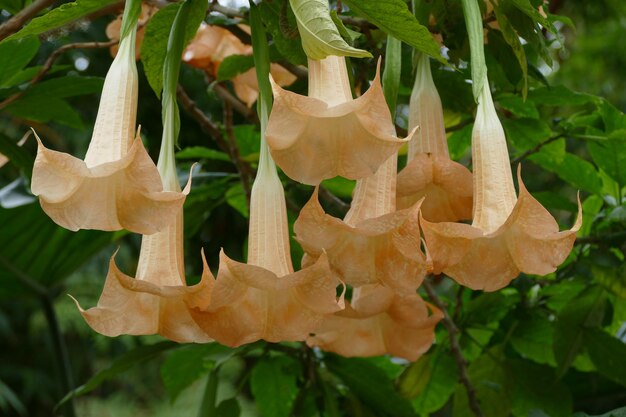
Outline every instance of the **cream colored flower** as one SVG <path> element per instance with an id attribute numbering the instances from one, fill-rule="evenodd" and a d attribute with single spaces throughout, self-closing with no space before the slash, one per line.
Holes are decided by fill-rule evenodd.
<path id="1" fill-rule="evenodd" d="M 429 253 L 433 259 L 434 273 L 444 273 L 463 285 L 476 289 L 495 291 L 505 286 L 521 272 L 540 275 L 551 273 L 565 260 L 571 250 L 582 221 L 580 205 L 577 220 L 570 230 L 560 232 L 556 220 L 527 192 L 518 170 L 519 197 L 515 193 L 504 131 L 498 119 L 489 89 L 489 83 L 485 82 L 481 94 L 472 137 L 472 151 L 474 171 L 474 204 L 472 225 L 452 223 L 432 223 L 422 219 L 421 223 Z"/>
<path id="2" fill-rule="evenodd" d="M 395 136 L 395 128 L 380 85 L 379 68 L 369 90 L 359 98 L 353 100 L 344 57 L 330 56 L 321 60 L 309 60 L 309 96 L 303 96 L 284 90 L 274 83 L 273 88 L 275 101 L 267 129 L 267 141 L 276 163 L 292 179 L 306 184 L 317 185 L 323 180 L 339 175 L 351 179 L 363 178 L 374 174 L 382 163 L 389 159 L 407 139 L 400 139 Z"/>
<path id="3" fill-rule="evenodd" d="M 38 151 L 33 170 L 31 189 L 39 197 L 42 208 L 56 223 L 70 230 L 87 229 L 96 229 L 108 231 L 127 229 L 136 233 L 151 234 L 163 229 L 174 220 L 181 208 L 190 185 L 182 192 L 163 191 L 159 172 L 147 153 L 139 136 L 135 137 L 135 124 L 137 108 L 138 78 L 134 56 L 136 27 L 121 43 L 120 52 L 115 58 L 106 76 L 92 138 L 84 161 L 67 154 L 47 149 L 38 137 Z"/>
<path id="4" fill-rule="evenodd" d="M 445 221 L 454 221 L 470 219 L 472 214 L 472 175 L 464 166 L 450 159 L 449 154 L 441 101 L 433 81 L 428 56 L 421 54 L 418 60 L 416 77 L 409 108 L 409 128 L 419 126 L 420 130 L 409 143 L 408 160 L 407 166 L 398 174 L 397 201 L 399 209 L 409 207 L 419 200 L 425 198 L 421 208 L 421 213 L 425 219 L 436 222 Z"/>

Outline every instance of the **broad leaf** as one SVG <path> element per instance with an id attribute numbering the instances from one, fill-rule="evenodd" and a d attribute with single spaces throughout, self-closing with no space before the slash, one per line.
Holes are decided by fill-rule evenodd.
<path id="1" fill-rule="evenodd" d="M 292 359 L 286 356 L 279 356 L 277 357 L 267 357 L 262 359 L 256 364 L 252 370 L 250 378 L 250 386 L 260 412 L 263 417 L 287 417 L 289 416 L 298 392 L 297 379 L 299 372 L 299 364 Z"/>
<path id="2" fill-rule="evenodd" d="M 600 373 L 615 381 L 626 387 L 626 357 L 626 344 L 622 341 L 612 336 L 600 329 L 588 329 L 585 333 L 584 344 L 594 365 Z"/>
<path id="3" fill-rule="evenodd" d="M 0 42 L 0 87 L 6 87 L 18 84 L 10 81 L 20 69 L 21 70 L 31 61 L 38 51 L 40 43 L 36 37 L 31 37 L 23 39 L 5 42 Z"/>

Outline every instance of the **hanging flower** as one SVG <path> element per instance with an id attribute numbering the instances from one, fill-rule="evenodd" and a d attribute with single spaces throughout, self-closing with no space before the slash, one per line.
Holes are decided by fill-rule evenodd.
<path id="1" fill-rule="evenodd" d="M 219 67 L 224 59 L 233 55 L 252 55 L 252 46 L 244 43 L 227 29 L 202 23 L 195 37 L 186 48 L 183 54 L 183 61 L 192 66 L 203 70 L 210 74 L 213 78 L 217 77 Z M 258 85 L 255 68 L 252 68 L 232 78 L 233 87 L 236 95 L 250 108 L 258 99 Z M 270 72 L 275 81 L 282 86 L 289 86 L 298 78 L 279 64 L 270 64 Z M 250 27 L 242 24 L 237 26 L 246 33 L 250 32 Z"/>
<path id="2" fill-rule="evenodd" d="M 395 129 L 380 85 L 379 66 L 372 84 L 368 91 L 356 100 L 352 98 L 345 58 L 331 55 L 321 60 L 309 59 L 309 96 L 303 96 L 284 90 L 274 83 L 273 88 L 275 100 L 267 131 L 268 144 L 277 163 L 290 178 L 306 184 L 317 185 L 322 181 L 339 175 L 351 179 L 363 178 L 375 173 L 379 166 L 391 156 L 407 139 L 398 139 L 395 135 Z"/>
<path id="3" fill-rule="evenodd" d="M 33 194 L 39 197 L 42 208 L 56 223 L 70 230 L 91 229 L 110 231 L 124 229 L 143 234 L 152 234 L 172 223 L 180 210 L 191 185 L 186 186 L 183 192 L 164 191 L 158 171 L 145 149 L 138 134 L 134 139 L 138 89 L 138 75 L 134 56 L 136 23 L 130 34 L 121 41 L 120 51 L 114 60 L 106 76 L 92 138 L 84 161 L 67 154 L 47 149 L 38 137 L 38 153 L 34 164 L 31 188 Z"/>
<path id="4" fill-rule="evenodd" d="M 425 197 L 421 207 L 421 212 L 424 218 L 432 222 L 466 220 L 472 217 L 472 175 L 464 166 L 451 160 L 449 155 L 441 101 L 433 80 L 428 56 L 421 53 L 418 60 L 416 77 L 409 108 L 409 128 L 419 126 L 420 130 L 410 142 L 407 158 L 407 166 L 398 174 L 397 201 L 399 208 L 406 208 Z"/>
<path id="5" fill-rule="evenodd" d="M 433 260 L 434 274 L 444 273 L 469 288 L 495 291 L 505 286 L 522 272 L 529 274 L 545 275 L 554 271 L 565 259 L 571 250 L 582 221 L 580 205 L 577 219 L 571 230 L 560 232 L 556 221 L 543 206 L 528 193 L 518 172 L 519 197 L 515 193 L 504 132 L 495 110 L 488 82 L 484 82 L 480 98 L 472 138 L 472 152 L 474 171 L 474 204 L 472 225 L 452 223 L 432 223 L 422 218 L 421 223 L 429 252 Z"/>
<path id="6" fill-rule="evenodd" d="M 212 288 L 211 303 L 189 302 L 191 316 L 206 333 L 220 343 L 234 347 L 261 339 L 271 342 L 288 341 L 302 341 L 329 315 L 343 308 L 343 296 L 336 298 L 336 288 L 339 283 L 330 270 L 325 255 L 320 256 L 318 260 L 307 268 L 294 272 L 290 256 L 289 233 L 284 192 L 274 164 L 262 138 L 259 168 L 251 193 L 247 264 L 232 260 L 222 252 L 217 279 L 214 283 L 208 278 L 203 281 L 207 288 Z"/>
<path id="7" fill-rule="evenodd" d="M 338 312 L 324 323 L 315 333 L 307 339 L 307 344 L 348 357 L 363 357 L 387 354 L 412 361 L 416 360 L 429 349 L 434 340 L 434 328 L 443 316 L 440 310 L 433 306 L 424 302 L 418 294 L 401 296 L 384 287 L 375 285 L 367 285 L 353 290 L 352 299 L 343 311 Z"/>
<path id="8" fill-rule="evenodd" d="M 429 265 L 421 249 L 420 233 L 418 218 L 421 201 L 406 209 L 395 212 L 395 186 L 397 159 L 395 154 L 379 168 L 375 175 L 357 181 L 353 199 L 350 209 L 343 221 L 326 214 L 318 202 L 317 189 L 302 210 L 294 225 L 296 238 L 306 252 L 307 262 L 326 253 L 331 266 L 340 276 L 343 281 L 354 286 L 370 284 L 380 284 L 406 294 L 414 293 L 421 283 Z"/>

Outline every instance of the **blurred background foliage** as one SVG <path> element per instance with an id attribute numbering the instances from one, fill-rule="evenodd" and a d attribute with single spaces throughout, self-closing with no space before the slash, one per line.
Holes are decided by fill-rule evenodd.
<path id="1" fill-rule="evenodd" d="M 415 363 L 387 357 L 347 359 L 294 344 L 257 343 L 232 350 L 216 345 L 179 345 L 154 337 L 104 337 L 90 330 L 66 294 L 70 293 L 87 306 L 96 305 L 111 254 L 119 247 L 118 265 L 129 274 L 136 268 L 140 239 L 135 234 L 86 231 L 71 233 L 49 221 L 28 189 L 36 145 L 32 138 L 16 146 L 32 126 L 50 147 L 79 156 L 85 153 L 97 109 L 98 95 L 111 59 L 108 47 L 71 48 L 61 51 L 42 79 L 29 83 L 41 71 L 49 57 L 65 45 L 106 40 L 105 27 L 121 9 L 120 1 L 79 0 L 81 13 L 21 39 L 0 41 L 0 152 L 11 158 L 0 170 L 0 412 L 3 416 L 267 416 L 473 416 L 444 325 L 438 326 L 436 344 Z M 626 3 L 620 0 L 551 0 L 542 5 L 548 17 L 529 12 L 545 2 L 537 0 L 502 0 L 484 9 L 487 61 L 500 117 L 506 130 L 513 166 L 521 162 L 527 187 L 566 229 L 574 219 L 577 191 L 583 204 L 584 224 L 570 258 L 555 273 L 545 277 L 521 276 L 507 288 L 495 293 L 472 292 L 441 276 L 431 281 L 439 297 L 448 305 L 475 392 L 485 417 L 556 417 L 596 415 L 619 416 L 626 414 L 626 198 L 626 85 L 625 68 Z M 248 217 L 244 178 L 249 182 L 258 156 L 258 125 L 255 113 L 233 99 L 231 78 L 239 70 L 233 62 L 222 71 L 221 82 L 197 69 L 183 66 L 180 82 L 188 98 L 182 100 L 179 166 L 182 181 L 192 162 L 200 162 L 185 208 L 185 248 L 188 283 L 196 282 L 201 271 L 200 251 L 203 247 L 213 270 L 221 247 L 234 259 L 244 259 Z M 469 51 L 460 1 L 454 0 L 414 0 L 416 16 L 446 44 L 445 55 L 456 70 L 433 62 L 433 74 L 445 108 L 451 155 L 470 166 L 470 141 L 474 108 L 469 79 Z M 298 38 L 292 34 L 286 0 L 265 0 L 260 4 L 264 22 L 273 38 L 272 58 L 292 69 L 304 61 Z M 140 61 L 140 102 L 138 118 L 149 152 L 156 158 L 161 132 L 160 103 L 144 75 L 147 70 Z M 386 34 L 343 5 L 340 10 L 346 26 L 362 34 L 354 42 L 378 56 L 384 51 Z M 404 44 L 402 78 L 396 120 L 399 132 L 406 130 L 409 98 L 413 82 L 412 48 Z M 335 216 L 346 212 L 354 183 L 335 178 L 324 183 L 324 203 Z M 204 21 L 225 26 L 240 36 L 234 24 L 246 16 L 239 3 L 220 2 L 227 14 L 209 13 Z M 377 59 L 351 60 L 355 91 L 364 91 L 373 75 Z M 312 190 L 284 178 L 292 223 Z M 0 0 L 0 25 L 35 1 Z M 244 169 L 235 165 L 220 140 L 236 144 Z M 199 109 L 217 130 L 209 134 L 193 109 Z M 306 92 L 306 77 L 301 77 L 290 89 Z M 298 266 L 302 250 L 292 241 L 293 260 Z M 58 405 L 73 389 L 77 396 Z M 53 8 L 65 3 L 48 1 Z"/>

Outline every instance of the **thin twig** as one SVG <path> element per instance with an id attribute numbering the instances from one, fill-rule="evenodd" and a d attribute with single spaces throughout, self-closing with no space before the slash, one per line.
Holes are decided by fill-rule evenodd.
<path id="1" fill-rule="evenodd" d="M 448 331 L 451 352 L 457 364 L 459 372 L 459 380 L 464 387 L 467 393 L 469 405 L 476 417 L 484 417 L 477 397 L 475 388 L 470 381 L 467 368 L 468 364 L 462 353 L 457 336 L 460 332 L 458 328 L 450 316 L 444 303 L 438 296 L 427 278 L 422 285 L 431 300 L 443 313 L 443 323 Z"/>
<path id="2" fill-rule="evenodd" d="M 530 156 L 538 152 L 545 146 L 565 136 L 564 132 L 559 134 L 548 139 L 538 144 L 534 147 L 526 151 L 511 161 L 511 165 L 515 165 Z"/>
<path id="3" fill-rule="evenodd" d="M 54 63 L 65 51 L 76 49 L 91 49 L 108 48 L 118 43 L 118 40 L 112 40 L 105 42 L 93 42 L 73 43 L 64 45 L 55 50 L 48 58 L 37 74 L 29 81 L 24 89 L 10 96 L 0 103 L 0 110 L 4 108 L 18 99 L 28 92 L 28 89 L 42 80 L 45 75 L 51 70 Z"/>
<path id="4" fill-rule="evenodd" d="M 34 17 L 40 12 L 48 7 L 53 5 L 57 0 L 39 0 L 32 3 L 27 7 L 17 13 L 7 21 L 0 26 L 0 41 L 20 30 L 25 23 Z"/>

